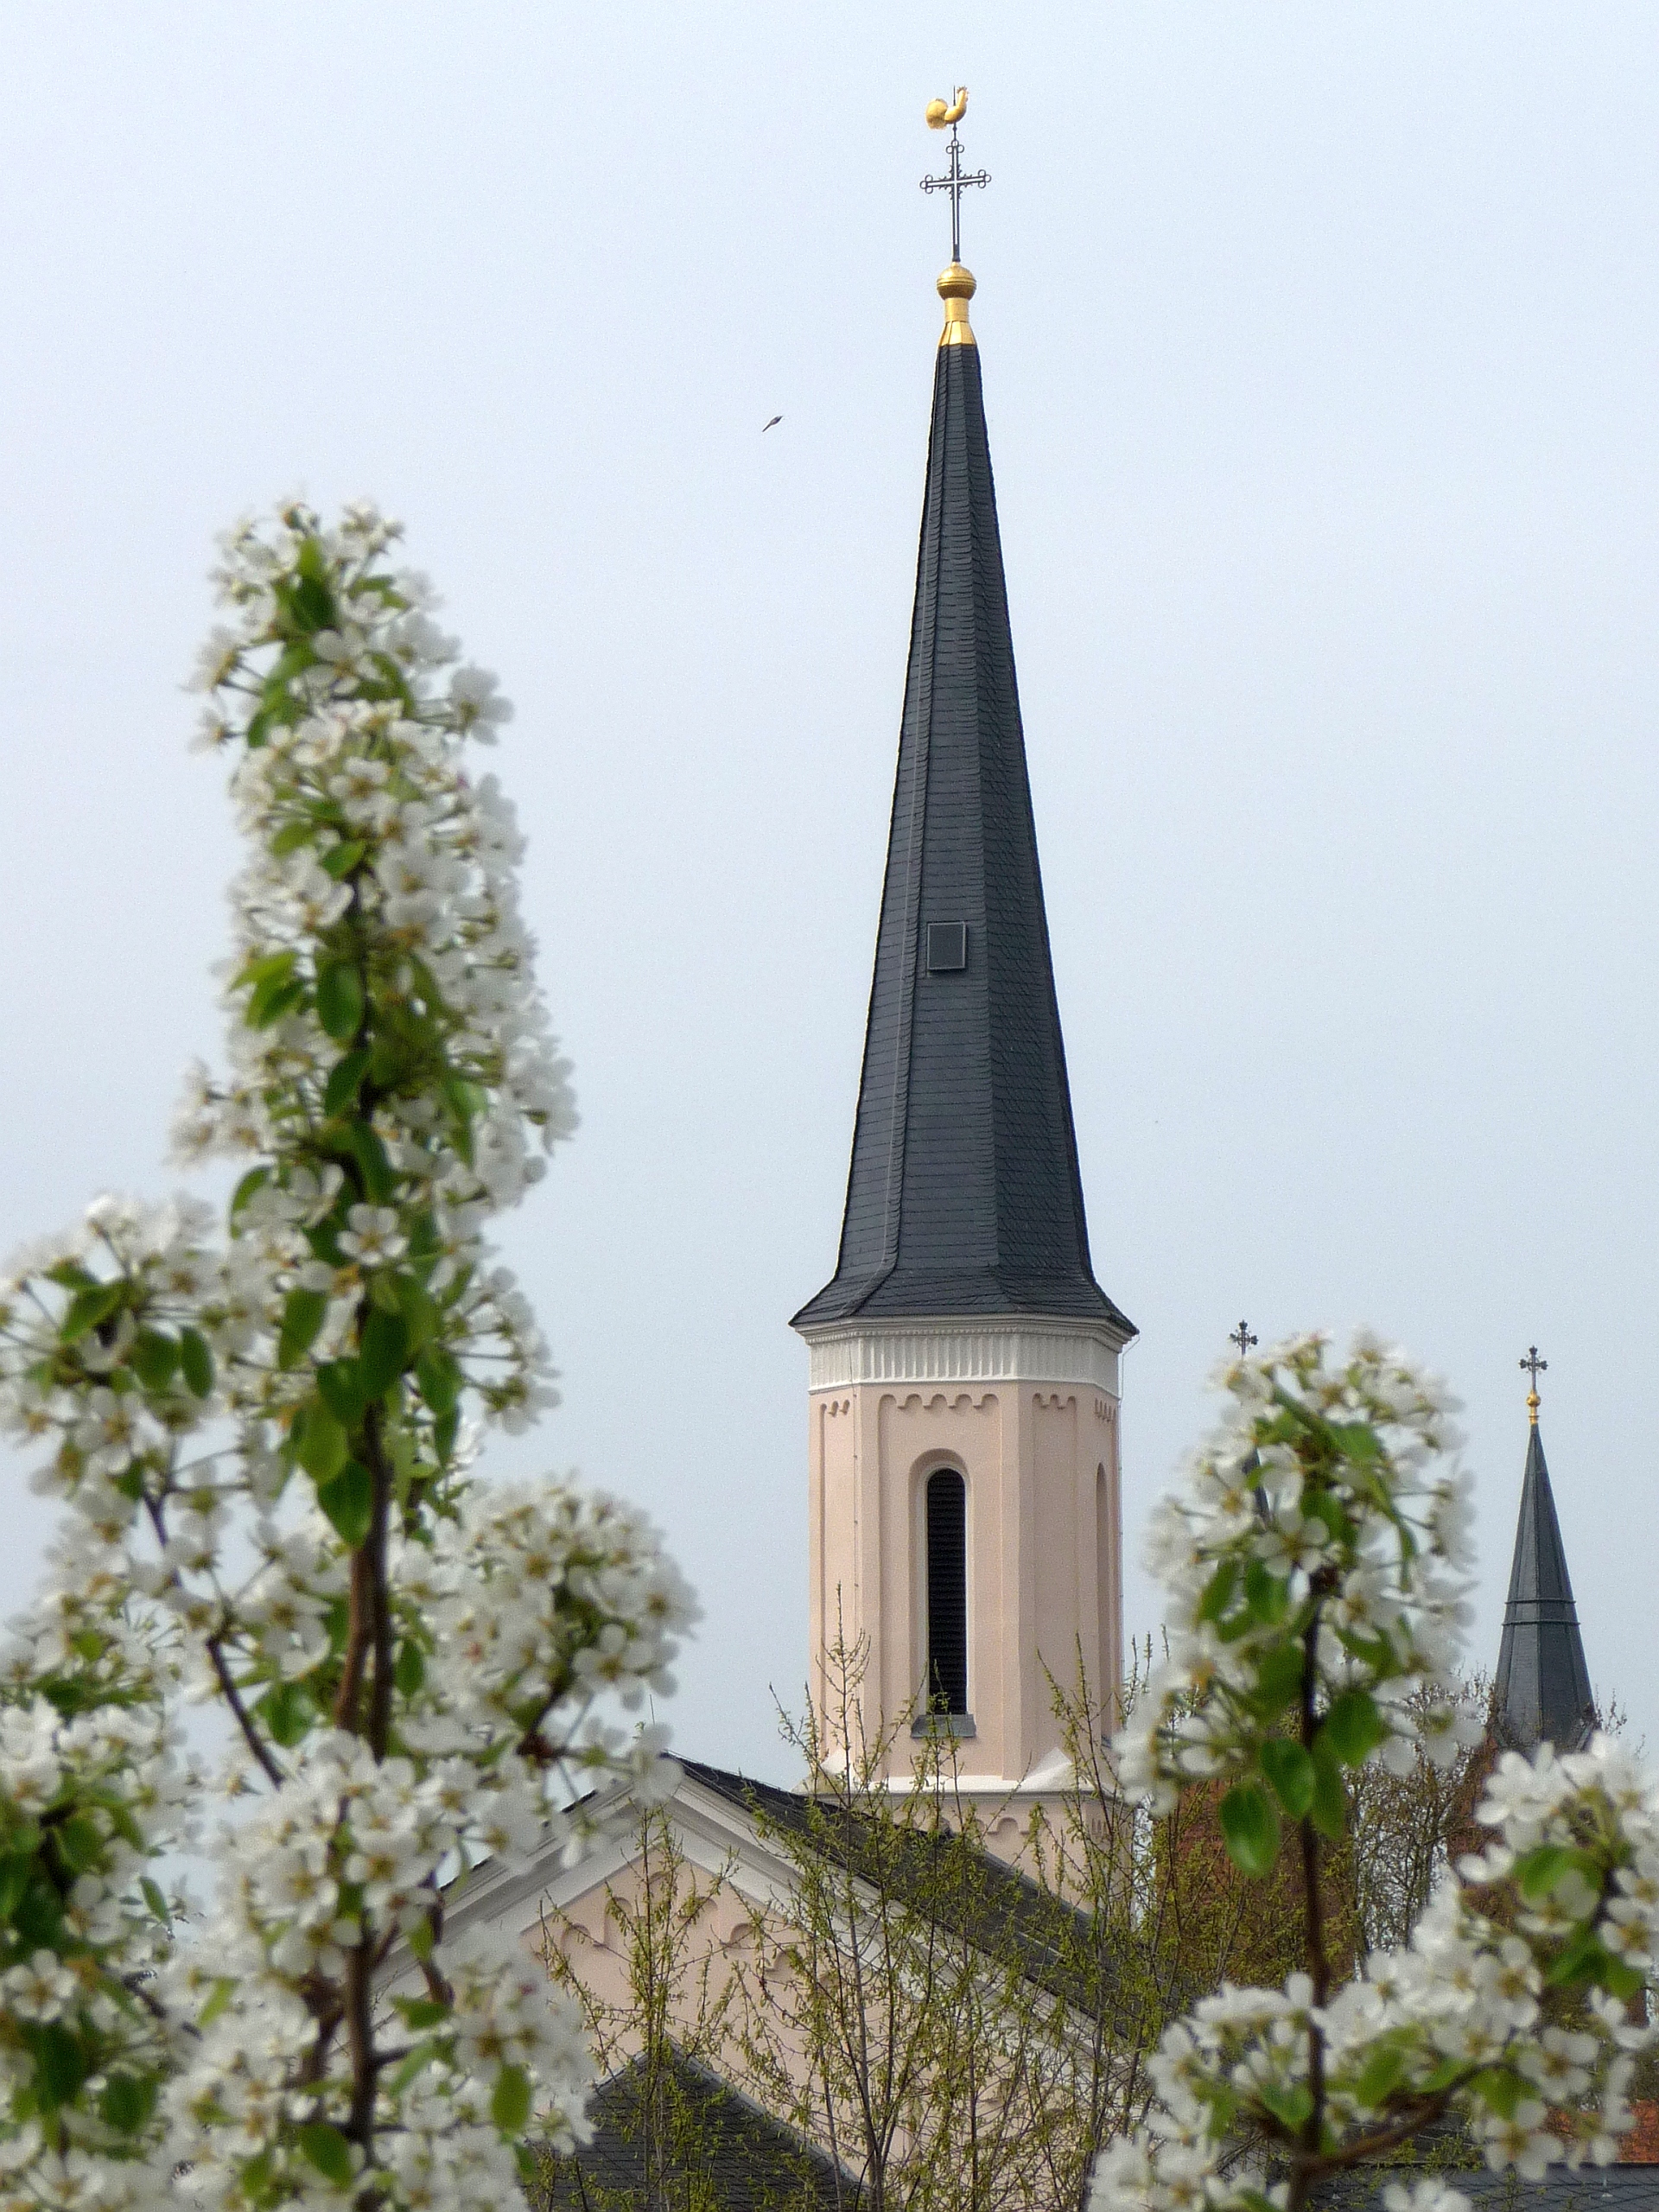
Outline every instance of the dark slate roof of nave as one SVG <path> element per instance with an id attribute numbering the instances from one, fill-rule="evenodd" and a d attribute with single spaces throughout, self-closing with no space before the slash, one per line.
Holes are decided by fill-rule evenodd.
<path id="1" fill-rule="evenodd" d="M 834 1279 L 793 1318 L 797 1328 L 846 1319 L 1030 1315 L 1098 1320 L 1128 1338 L 1134 1328 L 1094 1279 L 1038 860 L 976 345 L 951 344 L 938 353 L 917 582 L 890 836 L 839 1258 Z M 929 929 L 966 924 L 966 966 L 929 969 Z"/>
<path id="2" fill-rule="evenodd" d="M 901 1839 L 902 1848 L 882 1862 L 882 1872 L 907 1908 L 931 1913 L 989 1955 L 1012 1950 L 1026 1979 L 1070 2004 L 1089 2008 L 1112 1967 L 1087 1916 L 982 1847 L 941 1878 L 938 1854 L 959 1843 L 953 1832 L 937 1835 L 920 1827 Z M 856 1811 L 831 1798 L 816 1798 L 682 1758 L 685 1776 L 753 1819 L 763 1832 L 769 1827 L 846 1866 L 856 1878 L 872 1872 L 870 1829 Z"/>
<path id="3" fill-rule="evenodd" d="M 532 2199 L 544 2212 L 644 2212 L 654 2205 L 685 2205 L 706 2212 L 832 2212 L 857 2200 L 856 2183 L 809 2140 L 764 2111 L 727 2081 L 676 2049 L 667 2061 L 665 2090 L 668 2185 L 654 2164 L 645 2107 L 645 2070 L 643 2059 L 635 2059 L 597 2088 L 592 2101 L 593 2141 L 573 2153 L 549 2156 Z"/>

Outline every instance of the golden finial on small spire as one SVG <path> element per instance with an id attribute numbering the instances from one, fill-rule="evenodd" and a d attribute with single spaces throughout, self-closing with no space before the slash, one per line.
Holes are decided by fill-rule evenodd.
<path id="1" fill-rule="evenodd" d="M 1537 1426 L 1541 1402 L 1536 1386 L 1538 1374 L 1548 1370 L 1548 1361 L 1540 1357 L 1535 1344 L 1529 1347 L 1529 1353 L 1518 1362 L 1521 1368 L 1530 1372 L 1531 1384 L 1527 1400 L 1530 1425 Z"/>
<path id="2" fill-rule="evenodd" d="M 936 99 L 926 108 L 925 118 L 929 129 L 950 130 L 945 175 L 923 178 L 920 188 L 928 194 L 944 190 L 951 200 L 952 250 L 950 264 L 938 279 L 938 289 L 945 302 L 945 323 L 940 343 L 946 345 L 976 343 L 968 316 L 968 302 L 976 289 L 975 279 L 960 260 L 960 211 L 962 193 L 969 187 L 983 187 L 990 181 L 987 171 L 969 174 L 963 170 L 957 126 L 968 105 L 968 89 L 964 86 L 954 88 L 952 100 Z"/>

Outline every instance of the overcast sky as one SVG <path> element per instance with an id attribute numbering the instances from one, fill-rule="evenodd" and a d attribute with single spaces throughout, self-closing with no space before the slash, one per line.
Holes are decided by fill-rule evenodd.
<path id="1" fill-rule="evenodd" d="M 585 1123 L 505 1237 L 556 1347 L 566 1405 L 496 1464 L 569 1466 L 650 1505 L 708 1609 L 672 1718 L 688 1752 L 781 1775 L 770 1695 L 798 1698 L 805 1643 L 805 1355 L 785 1320 L 833 1268 L 892 785 L 947 217 L 916 185 L 940 153 L 924 104 L 967 81 L 966 150 L 995 180 L 964 208 L 1038 826 L 1098 1277 L 1139 1325 L 1123 1412 L 1129 1621 L 1151 1628 L 1158 1598 L 1135 1566 L 1147 1507 L 1211 1417 L 1203 1382 L 1241 1314 L 1262 1334 L 1371 1320 L 1447 1374 L 1467 1401 L 1483 1560 L 1475 1659 L 1495 1657 L 1525 1441 L 1523 1349 L 1546 1352 L 1544 1428 L 1593 1678 L 1659 1745 L 1654 730 L 1659 714 L 1659 22 L 1650 6 L 1086 4 L 1033 8 L 345 4 L 325 12 L 148 3 L 7 10 L 0 104 L 0 662 L 6 896 L 0 902 L 0 1246 L 70 1218 L 96 1189 L 166 1190 L 165 1129 L 187 1056 L 219 1047 L 213 984 L 232 849 L 219 764 L 187 753 L 213 533 L 296 487 L 327 505 L 366 490 L 402 516 L 461 635 L 518 702 L 499 763 L 530 834 L 525 893 Z M 41 1520 L 8 1467 L 0 1600 L 26 1596 Z"/>

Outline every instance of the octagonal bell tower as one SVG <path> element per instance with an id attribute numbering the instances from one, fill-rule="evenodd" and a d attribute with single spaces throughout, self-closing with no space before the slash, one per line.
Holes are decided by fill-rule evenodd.
<path id="1" fill-rule="evenodd" d="M 839 1259 L 833 1279 L 792 1319 L 810 1348 L 810 1681 L 824 1700 L 836 1641 L 865 1648 L 862 1720 L 868 1737 L 902 1713 L 953 1735 L 963 1785 L 992 1798 L 1036 1799 L 1059 1784 L 1065 1770 L 1047 1677 L 1115 1697 L 1122 1669 L 1118 1427 L 1121 1355 L 1135 1332 L 1092 1271 L 1027 776 L 968 271 L 955 259 L 938 281 L 946 317 L 937 360 L 916 593 L 887 856 Z M 909 1775 L 913 1746 L 901 1736 L 889 1762 L 895 1783 Z"/>

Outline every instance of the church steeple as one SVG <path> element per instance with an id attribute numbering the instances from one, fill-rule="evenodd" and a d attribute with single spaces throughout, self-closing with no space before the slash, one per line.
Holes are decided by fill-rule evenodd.
<path id="1" fill-rule="evenodd" d="M 1561 1751 L 1577 1749 L 1594 1726 L 1594 1704 L 1538 1421 L 1537 1373 L 1546 1366 L 1534 1346 L 1521 1364 L 1533 1374 L 1528 1401 L 1530 1425 L 1517 1531 L 1494 1693 L 1496 1731 L 1505 1747 L 1529 1751 L 1546 1738 Z"/>
<path id="2" fill-rule="evenodd" d="M 957 1739 L 956 1787 L 996 1807 L 989 1840 L 1017 1856 L 1030 1813 L 1069 1773 L 1052 1684 L 1085 1688 L 1109 1727 L 1122 1681 L 1119 1358 L 1135 1332 L 1092 1272 L 1029 791 L 976 339 L 967 312 L 976 283 L 959 258 L 959 200 L 967 184 L 955 128 L 967 94 L 931 106 L 929 124 L 952 130 L 947 175 L 924 181 L 951 196 L 953 259 L 938 282 L 946 315 L 936 363 L 921 537 L 892 819 L 839 1259 L 833 1279 L 793 1319 L 810 1347 L 810 1683 L 832 1735 L 842 1727 L 849 1654 L 856 1654 L 858 1726 L 896 1784 L 910 1778 L 913 1736 L 941 1731 Z"/>
<path id="3" fill-rule="evenodd" d="M 938 282 L 947 315 L 938 356 L 915 599 L 888 850 L 839 1259 L 834 1279 L 794 1318 L 799 1328 L 853 1318 L 1028 1315 L 1096 1320 L 1126 1342 L 1135 1331 L 1093 1276 L 1032 810 L 976 343 L 967 315 L 975 279 L 954 260 Z"/>

